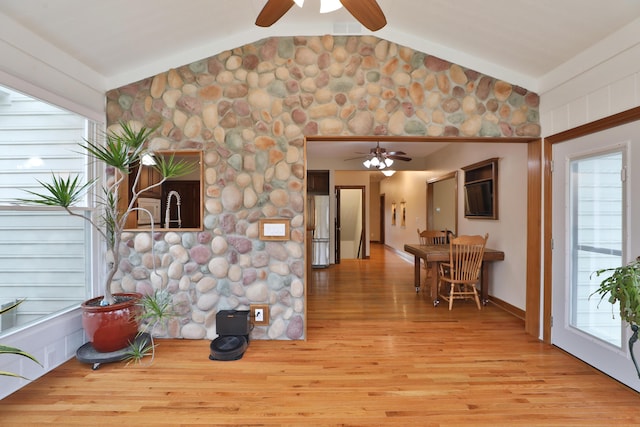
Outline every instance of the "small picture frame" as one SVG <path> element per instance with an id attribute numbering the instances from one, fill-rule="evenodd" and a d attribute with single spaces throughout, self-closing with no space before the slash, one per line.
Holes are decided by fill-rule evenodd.
<path id="1" fill-rule="evenodd" d="M 402 201 L 404 202 L 401 202 L 401 226 L 402 228 L 406 227 L 406 202 Z"/>
<path id="2" fill-rule="evenodd" d="M 290 219 L 280 218 L 282 219 L 259 219 L 259 236 L 260 240 L 277 241 L 283 241 L 290 240 Z"/>
<path id="3" fill-rule="evenodd" d="M 396 225 L 396 203 L 394 202 L 392 202 L 391 206 L 392 212 L 391 225 L 394 226 Z"/>

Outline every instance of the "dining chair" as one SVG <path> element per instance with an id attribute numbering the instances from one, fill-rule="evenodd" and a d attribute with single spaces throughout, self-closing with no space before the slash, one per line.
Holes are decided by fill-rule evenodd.
<path id="1" fill-rule="evenodd" d="M 420 245 L 442 245 L 447 244 L 448 236 L 448 231 L 426 230 L 420 231 L 420 229 L 417 229 Z M 423 282 L 422 280 L 422 286 L 428 286 L 429 280 L 434 276 L 433 266 L 428 265 L 423 259 L 422 262 L 422 268 L 425 272 L 425 277 Z M 420 292 L 420 287 L 416 287 L 416 292 Z"/>
<path id="2" fill-rule="evenodd" d="M 451 239 L 449 245 L 449 263 L 440 263 L 440 277 L 438 285 L 438 296 L 449 303 L 449 310 L 451 310 L 455 299 L 474 299 L 479 310 L 481 307 L 476 284 L 480 281 L 480 276 L 484 251 L 488 237 L 488 233 L 483 236 L 478 235 L 470 236 L 469 235 L 461 236 Z"/>
<path id="3" fill-rule="evenodd" d="M 429 245 L 446 244 L 447 242 L 448 233 L 447 230 L 440 231 L 436 230 L 426 230 L 420 231 L 420 229 L 417 229 L 418 235 L 419 237 L 420 245 Z"/>

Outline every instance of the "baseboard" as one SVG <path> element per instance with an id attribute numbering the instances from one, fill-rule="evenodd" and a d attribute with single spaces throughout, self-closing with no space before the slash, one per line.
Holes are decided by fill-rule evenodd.
<path id="1" fill-rule="evenodd" d="M 399 250 L 393 247 L 386 244 L 384 246 L 395 253 L 399 256 L 406 261 L 412 263 L 410 264 L 414 264 L 414 256 L 402 250 Z"/>
<path id="2" fill-rule="evenodd" d="M 507 312 L 520 319 L 524 321 L 525 319 L 525 311 L 514 306 L 500 299 L 490 295 L 488 296 L 489 302 L 497 306 Z"/>

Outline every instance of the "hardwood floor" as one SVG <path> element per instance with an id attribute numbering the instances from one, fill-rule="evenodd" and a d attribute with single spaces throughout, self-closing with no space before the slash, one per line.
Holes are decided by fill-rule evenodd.
<path id="1" fill-rule="evenodd" d="M 443 426 L 448 425 L 485 426 L 585 426 L 640 425 L 640 395 L 554 347 L 546 345 L 525 333 L 522 321 L 489 304 L 479 312 L 472 301 L 455 303 L 451 313 L 443 306 L 434 309 L 429 296 L 415 293 L 412 276 L 414 267 L 381 245 L 373 245 L 371 260 L 346 260 L 339 266 L 313 271 L 314 283 L 308 290 L 308 341 L 252 341 L 244 357 L 240 361 L 216 362 L 208 360 L 209 341 L 161 340 L 153 367 L 126 366 L 122 363 L 105 364 L 96 371 L 74 359 L 0 402 L 0 426 L 46 425 L 67 426 L 137 425 L 152 426 L 207 425 L 246 426 Z"/>

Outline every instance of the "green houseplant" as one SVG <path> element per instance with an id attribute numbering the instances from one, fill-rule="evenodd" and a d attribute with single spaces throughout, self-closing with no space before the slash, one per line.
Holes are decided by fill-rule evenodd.
<path id="1" fill-rule="evenodd" d="M 155 357 L 155 351 L 156 345 L 153 337 L 160 331 L 164 332 L 168 326 L 168 321 L 172 318 L 176 316 L 171 296 L 164 288 L 163 290 L 157 290 L 153 293 L 142 296 L 138 303 L 141 309 L 138 319 L 140 325 L 139 330 L 139 335 L 141 339 L 135 340 L 129 348 L 126 355 L 127 364 L 134 363 L 140 364 L 144 356 L 151 355 L 150 366 L 153 362 Z"/>
<path id="2" fill-rule="evenodd" d="M 73 210 L 73 206 L 82 199 L 100 180 L 93 180 L 83 183 L 78 175 L 66 177 L 52 174 L 51 182 L 38 181 L 43 186 L 43 191 L 27 191 L 33 198 L 19 200 L 25 203 L 64 208 L 70 215 L 80 217 L 89 222 L 105 242 L 108 271 L 103 286 L 103 295 L 83 303 L 83 327 L 96 350 L 103 352 L 113 351 L 126 347 L 138 332 L 137 322 L 130 321 L 141 315 L 141 307 L 136 303 L 141 294 L 112 294 L 111 283 L 120 266 L 120 253 L 119 249 L 129 216 L 136 211 L 145 211 L 137 206 L 137 201 L 145 191 L 161 186 L 166 180 L 190 173 L 197 166 L 184 160 L 177 160 L 172 156 L 154 156 L 148 147 L 147 140 L 156 130 L 142 126 L 138 129 L 126 122 L 121 122 L 118 129 L 105 132 L 103 143 L 86 139 L 78 145 L 89 159 L 103 165 L 107 171 L 114 174 L 103 181 L 100 190 L 96 190 L 96 210 L 94 215 L 88 216 Z M 144 187 L 140 186 L 143 161 L 148 155 L 154 159 L 152 167 L 160 174 L 160 180 Z M 102 318 L 108 315 L 119 324 L 107 323 Z M 152 217 L 148 211 L 143 213 Z"/>
<path id="3" fill-rule="evenodd" d="M 24 351 L 17 348 L 4 345 L 0 344 L 0 354 L 12 354 L 22 356 L 28 358 L 42 366 L 36 358 L 30 354 Z M 5 308 L 0 310 L 0 315 L 13 309 L 14 309 L 25 300 L 19 300 Z M 4 371 L 0 371 L 0 376 L 11 376 L 26 379 L 22 376 L 18 374 L 13 373 Z"/>
<path id="4" fill-rule="evenodd" d="M 634 261 L 626 265 L 617 267 L 597 270 L 594 274 L 598 277 L 602 275 L 608 275 L 600 283 L 598 289 L 590 295 L 600 295 L 600 302 L 606 298 L 609 303 L 614 304 L 619 301 L 619 312 L 621 319 L 629 323 L 633 333 L 629 340 L 629 349 L 633 363 L 640 379 L 640 371 L 633 352 L 633 345 L 638 339 L 638 334 L 640 318 L 640 257 Z"/>

